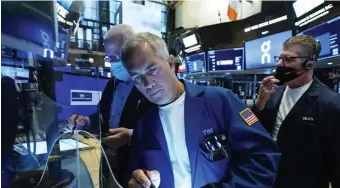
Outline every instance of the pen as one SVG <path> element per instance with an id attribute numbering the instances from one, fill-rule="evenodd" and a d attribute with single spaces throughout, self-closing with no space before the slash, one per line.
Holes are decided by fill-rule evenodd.
<path id="1" fill-rule="evenodd" d="M 143 169 L 144 174 L 147 176 L 150 182 L 151 183 L 150 188 L 156 188 L 154 184 L 152 182 L 150 178 L 147 174 L 147 170 L 145 169 Z"/>

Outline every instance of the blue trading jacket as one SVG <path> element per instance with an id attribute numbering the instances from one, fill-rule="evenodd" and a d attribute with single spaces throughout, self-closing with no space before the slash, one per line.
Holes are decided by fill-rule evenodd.
<path id="1" fill-rule="evenodd" d="M 223 187 L 230 188 L 271 188 L 274 182 L 281 155 L 275 143 L 267 132 L 258 121 L 250 126 L 249 126 L 240 114 L 246 107 L 232 92 L 224 88 L 200 86 L 185 82 L 186 91 L 185 102 L 185 131 L 186 141 L 190 162 L 193 188 L 199 188 L 214 182 L 223 182 Z M 132 172 L 137 169 L 141 169 L 156 170 L 160 172 L 161 180 L 160 188 L 174 188 L 174 179 L 166 141 L 164 133 L 157 109 L 141 119 L 136 127 L 135 127 L 131 142 L 131 161 L 129 175 L 131 177 Z M 228 157 L 219 161 L 211 162 L 207 153 L 202 150 L 200 146 L 206 137 L 215 134 L 223 134 L 227 137 L 228 149 Z"/>

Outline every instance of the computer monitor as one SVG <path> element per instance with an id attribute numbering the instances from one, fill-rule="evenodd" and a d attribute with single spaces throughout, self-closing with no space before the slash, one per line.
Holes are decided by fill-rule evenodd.
<path id="1" fill-rule="evenodd" d="M 275 67 L 278 63 L 274 60 L 274 56 L 276 56 L 280 55 L 280 52 L 282 48 L 282 44 L 288 39 L 292 37 L 292 30 L 289 30 L 260 38 L 253 40 L 252 40 L 245 42 L 245 69 L 249 70 L 250 69 L 268 68 Z"/>
<path id="2" fill-rule="evenodd" d="M 186 65 L 186 67 L 188 71 L 188 73 L 195 73 L 206 72 L 206 65 L 205 52 L 202 52 L 200 53 L 188 56 L 185 57 Z"/>
<path id="3" fill-rule="evenodd" d="M 242 70 L 243 66 L 243 48 L 229 48 L 231 49 L 212 50 L 207 52 L 207 54 L 208 72 L 221 71 L 229 71 Z"/>
<path id="4" fill-rule="evenodd" d="M 63 81 L 55 83 L 56 93 L 56 100 L 61 108 L 61 112 L 59 114 L 59 119 L 64 120 L 68 119 L 72 114 L 80 114 L 86 116 L 88 116 L 96 112 L 98 108 L 97 105 L 100 100 L 103 91 L 109 79 L 104 78 L 100 78 L 93 76 L 86 76 L 78 75 L 70 73 L 63 73 Z"/>
<path id="5" fill-rule="evenodd" d="M 339 48 L 340 42 L 340 16 L 337 17 L 332 19 L 314 27 L 297 34 L 298 35 L 308 35 L 312 36 L 321 43 L 322 48 L 319 56 L 319 60 L 321 60 L 340 56 Z"/>

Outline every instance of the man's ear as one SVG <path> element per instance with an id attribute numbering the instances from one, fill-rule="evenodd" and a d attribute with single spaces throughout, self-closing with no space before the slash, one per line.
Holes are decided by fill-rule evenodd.
<path id="1" fill-rule="evenodd" d="M 176 60 L 174 56 L 172 55 L 170 55 L 169 58 L 169 60 L 168 60 L 170 68 L 174 71 L 175 71 L 175 62 Z"/>

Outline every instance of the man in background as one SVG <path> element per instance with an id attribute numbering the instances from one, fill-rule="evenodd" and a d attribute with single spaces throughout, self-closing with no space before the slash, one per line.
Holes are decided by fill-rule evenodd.
<path id="1" fill-rule="evenodd" d="M 122 45 L 128 40 L 132 38 L 134 34 L 132 27 L 124 24 L 113 26 L 104 36 L 104 44 L 106 56 L 105 61 L 111 62 L 111 71 L 113 76 L 108 82 L 103 92 L 102 97 L 98 105 L 99 111 L 89 117 L 78 115 L 72 115 L 71 120 L 77 127 L 77 129 L 84 129 L 99 134 L 106 133 L 107 136 L 102 139 L 102 143 L 107 147 L 105 152 L 109 160 L 109 165 L 114 173 L 116 178 L 123 187 L 127 187 L 127 183 L 128 181 L 125 176 L 130 156 L 130 150 L 128 145 L 135 123 L 143 114 L 148 112 L 148 110 L 151 106 L 147 99 L 136 89 L 131 81 L 128 73 L 123 66 L 120 60 L 120 54 Z M 103 187 L 116 187 L 107 165 L 105 161 L 102 165 L 102 172 L 106 181 L 101 183 Z"/>
<path id="2" fill-rule="evenodd" d="M 340 95 L 330 89 L 313 76 L 313 71 L 321 50 L 320 43 L 310 36 L 296 36 L 284 42 L 280 56 L 275 58 L 278 62 L 276 70 L 276 75 L 267 77 L 262 81 L 256 105 L 252 109 L 276 142 L 282 153 L 282 157 L 277 176 L 275 188 L 328 188 L 330 181 L 333 188 L 340 187 L 340 99 Z M 284 86 L 276 87 L 278 83 L 286 84 Z"/>

